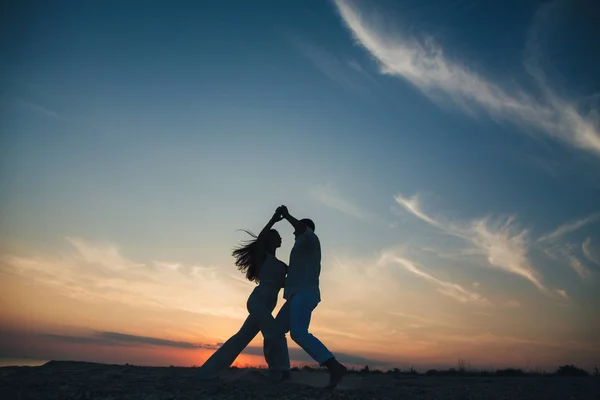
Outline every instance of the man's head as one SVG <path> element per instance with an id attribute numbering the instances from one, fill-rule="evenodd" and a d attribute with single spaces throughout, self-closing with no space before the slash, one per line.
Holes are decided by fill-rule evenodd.
<path id="1" fill-rule="evenodd" d="M 314 222 L 310 219 L 308 218 L 305 218 L 300 220 L 300 222 L 301 222 L 311 229 L 314 233 L 315 229 L 315 225 Z"/>
<path id="2" fill-rule="evenodd" d="M 315 226 L 314 222 L 310 219 L 309 218 L 305 218 L 298 221 L 302 223 L 305 225 L 309 228 L 314 232 L 315 230 Z M 296 231 L 294 231 L 294 235 L 297 236 L 298 236 L 299 233 Z"/>

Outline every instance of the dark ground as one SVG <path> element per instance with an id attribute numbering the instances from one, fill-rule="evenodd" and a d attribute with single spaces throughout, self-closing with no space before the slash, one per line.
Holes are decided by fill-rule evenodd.
<path id="1" fill-rule="evenodd" d="M 243 369 L 227 371 L 216 380 L 199 380 L 194 368 L 166 367 L 142 367 L 98 364 L 79 362 L 54 362 L 38 367 L 0 367 L 0 399 L 7 400 L 46 399 L 140 399 L 155 400 L 178 399 L 228 399 L 233 400 L 256 399 L 419 399 L 459 400 L 480 399 L 494 400 L 505 399 L 563 399 L 567 400 L 584 399 L 600 400 L 600 377 L 450 377 L 408 376 L 387 374 L 347 375 L 338 389 L 331 391 L 319 388 L 327 382 L 327 374 L 322 372 L 293 371 L 292 382 L 275 385 L 260 379 L 256 371 Z"/>

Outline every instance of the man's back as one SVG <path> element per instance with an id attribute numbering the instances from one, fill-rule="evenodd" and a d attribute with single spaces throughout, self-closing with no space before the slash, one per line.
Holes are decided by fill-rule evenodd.
<path id="1" fill-rule="evenodd" d="M 297 236 L 294 246 L 290 254 L 289 268 L 284 290 L 284 298 L 288 299 L 294 294 L 302 292 L 311 292 L 316 294 L 320 299 L 319 280 L 321 265 L 321 254 L 320 241 L 314 232 L 308 227 L 305 232 Z"/>

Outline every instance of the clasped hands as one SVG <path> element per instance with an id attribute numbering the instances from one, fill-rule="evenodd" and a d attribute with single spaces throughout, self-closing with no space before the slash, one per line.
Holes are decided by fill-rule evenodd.
<path id="1" fill-rule="evenodd" d="M 286 218 L 290 215 L 288 210 L 286 206 L 282 205 L 278 207 L 277 208 L 272 218 L 275 222 L 281 221 L 282 219 Z"/>

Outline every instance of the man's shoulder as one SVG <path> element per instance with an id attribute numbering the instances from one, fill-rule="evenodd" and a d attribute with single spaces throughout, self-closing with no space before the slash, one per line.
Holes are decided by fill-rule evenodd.
<path id="1" fill-rule="evenodd" d="M 304 234 L 313 237 L 318 238 L 316 234 L 311 228 L 307 227 L 306 227 Z"/>
<path id="2" fill-rule="evenodd" d="M 305 239 L 314 243 L 315 242 L 319 242 L 319 238 L 318 237 L 313 230 L 307 227 L 303 235 Z"/>

